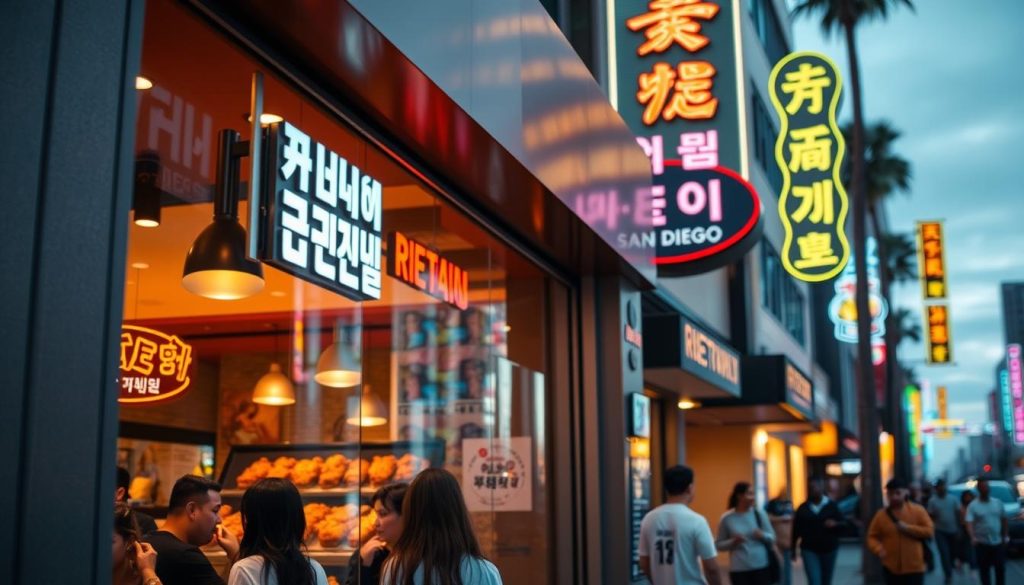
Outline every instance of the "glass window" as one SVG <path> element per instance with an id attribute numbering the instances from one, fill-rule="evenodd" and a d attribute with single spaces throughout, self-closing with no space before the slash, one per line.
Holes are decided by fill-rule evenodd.
<path id="1" fill-rule="evenodd" d="M 754 136 L 753 146 L 755 159 L 764 173 L 774 193 L 780 193 L 782 186 L 782 174 L 775 159 L 774 148 L 779 133 L 774 121 L 774 117 L 771 113 L 755 87 L 751 84 L 751 100 L 753 120 Z"/>
<path id="2" fill-rule="evenodd" d="M 349 556 L 375 531 L 368 498 L 380 487 L 411 480 L 426 467 L 442 467 L 458 477 L 485 555 L 497 564 L 506 582 L 552 583 L 553 561 L 550 556 L 552 473 L 546 470 L 549 384 L 554 367 L 568 363 L 564 348 L 549 347 L 549 296 L 559 284 L 488 229 L 459 210 L 416 173 L 251 57 L 180 4 L 168 0 L 147 2 L 138 104 L 135 201 L 129 235 L 123 318 L 120 420 L 133 431 L 119 440 L 120 458 L 134 478 L 145 477 L 154 487 L 133 503 L 159 513 L 175 480 L 184 472 L 203 473 L 224 483 L 225 525 L 242 532 L 238 506 L 244 490 L 263 477 L 287 477 L 300 488 L 306 505 L 308 551 L 336 578 L 343 581 Z M 223 130 L 236 130 L 238 141 L 248 141 L 251 76 L 257 70 L 265 77 L 265 137 L 286 122 L 309 137 L 308 168 L 299 163 L 288 171 L 309 177 L 282 220 L 305 223 L 310 260 L 340 280 L 344 270 L 379 288 L 378 298 L 356 301 L 262 262 L 262 281 L 230 301 L 195 294 L 185 287 L 186 256 L 202 253 L 199 235 L 237 205 L 237 226 L 247 224 L 250 158 L 228 157 L 219 146 Z M 363 233 L 347 257 L 345 240 L 356 229 L 325 218 L 343 208 L 343 198 L 357 191 L 368 202 L 379 184 L 382 242 Z M 162 444 L 185 429 L 212 444 Z M 264 237 L 286 238 L 297 249 L 301 227 L 265 232 Z M 210 292 L 241 273 L 235 270 L 209 281 Z M 222 552 L 204 549 L 217 567 L 227 563 Z M 237 173 L 219 173 L 226 160 L 238 160 Z M 267 169 L 265 180 L 285 169 Z M 386 269 L 392 259 L 396 277 Z"/>
<path id="3" fill-rule="evenodd" d="M 761 250 L 762 270 L 762 304 L 782 325 L 791 336 L 803 346 L 806 342 L 804 310 L 805 301 L 804 296 L 794 281 L 785 271 L 777 252 L 767 240 L 762 240 Z"/>
<path id="4" fill-rule="evenodd" d="M 748 11 L 764 48 L 769 61 L 772 66 L 785 56 L 789 51 L 781 25 L 772 0 L 747 0 Z"/>

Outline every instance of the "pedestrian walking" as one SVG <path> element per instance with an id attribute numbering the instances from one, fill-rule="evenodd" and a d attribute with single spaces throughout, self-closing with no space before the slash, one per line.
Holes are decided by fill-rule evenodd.
<path id="1" fill-rule="evenodd" d="M 825 495 L 825 484 L 821 478 L 812 478 L 808 485 L 809 499 L 798 508 L 795 516 L 791 547 L 795 558 L 798 552 L 802 555 L 808 585 L 831 585 L 839 547 L 838 531 L 845 521 L 837 504 Z"/>
<path id="2" fill-rule="evenodd" d="M 929 515 L 933 520 L 935 531 L 935 539 L 938 550 L 945 583 L 948 585 L 952 582 L 954 561 L 959 531 L 959 503 L 955 497 L 949 494 L 945 480 L 940 479 L 935 482 L 934 493 L 928 501 L 927 508 Z"/>
<path id="3" fill-rule="evenodd" d="M 999 499 L 991 498 L 988 478 L 980 478 L 977 482 L 978 498 L 968 505 L 965 516 L 967 530 L 974 548 L 982 585 L 991 585 L 991 572 L 995 571 L 995 585 L 1005 585 L 1005 568 L 1007 545 L 1009 541 L 1008 520 L 1003 503 Z"/>
<path id="4" fill-rule="evenodd" d="M 473 529 L 459 483 L 451 473 L 439 468 L 428 468 L 418 474 L 407 490 L 402 507 L 403 528 L 391 554 L 384 565 L 381 583 L 388 585 L 424 585 L 426 569 L 431 571 L 429 582 L 435 585 L 503 585 L 498 569 L 484 557 Z"/>
<path id="5" fill-rule="evenodd" d="M 781 585 L 792 585 L 792 539 L 794 519 L 794 509 L 784 487 L 778 495 L 767 503 L 765 508 L 776 536 L 776 541 L 782 557 L 782 564 Z"/>
<path id="6" fill-rule="evenodd" d="M 716 542 L 717 550 L 730 552 L 730 582 L 734 585 L 770 585 L 778 580 L 773 578 L 771 567 L 773 561 L 778 568 L 778 560 L 775 550 L 775 535 L 770 522 L 754 505 L 755 496 L 751 483 L 739 482 L 734 487 L 728 501 L 729 509 L 720 520 Z"/>
<path id="7" fill-rule="evenodd" d="M 975 498 L 974 493 L 970 490 L 966 490 L 961 493 L 958 515 L 958 525 L 959 529 L 958 538 L 958 558 L 965 573 L 970 574 L 972 570 L 977 570 L 977 565 L 976 558 L 974 549 L 970 535 L 967 529 L 966 512 L 969 505 Z"/>
<path id="8" fill-rule="evenodd" d="M 286 478 L 265 478 L 248 488 L 241 499 L 240 511 L 245 530 L 240 547 L 240 559 L 231 568 L 227 585 L 327 585 L 327 579 L 324 569 L 317 561 L 307 558 L 303 553 L 306 522 L 301 496 L 293 483 Z"/>
<path id="9" fill-rule="evenodd" d="M 689 508 L 694 496 L 694 472 L 688 467 L 680 465 L 666 469 L 663 475 L 663 483 L 666 494 L 666 502 L 646 514 L 641 523 L 639 550 L 639 563 L 641 570 L 654 585 L 719 585 L 721 581 L 714 540 L 707 519 Z"/>
<path id="10" fill-rule="evenodd" d="M 908 490 L 906 484 L 898 479 L 892 479 L 886 485 L 887 506 L 876 513 L 871 522 L 867 534 L 867 545 L 870 551 L 877 555 L 882 561 L 886 585 L 923 585 L 926 568 L 924 547 L 933 534 L 933 524 L 926 510 L 918 504 L 908 501 Z"/>

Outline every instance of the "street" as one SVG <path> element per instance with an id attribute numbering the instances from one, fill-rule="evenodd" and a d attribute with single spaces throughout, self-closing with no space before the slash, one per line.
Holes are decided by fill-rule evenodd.
<path id="1" fill-rule="evenodd" d="M 833 581 L 833 585 L 863 585 L 863 580 L 860 572 L 861 552 L 860 543 L 845 543 L 841 546 Z M 1006 584 L 1024 584 L 1024 556 L 1019 554 L 1008 560 L 1006 575 Z M 953 585 L 973 585 L 981 583 L 976 571 L 971 575 L 958 571 L 954 574 Z M 941 568 L 937 568 L 927 575 L 925 581 L 925 585 L 943 585 L 944 581 Z M 806 585 L 807 581 L 802 565 L 798 563 L 793 566 L 793 585 Z"/>

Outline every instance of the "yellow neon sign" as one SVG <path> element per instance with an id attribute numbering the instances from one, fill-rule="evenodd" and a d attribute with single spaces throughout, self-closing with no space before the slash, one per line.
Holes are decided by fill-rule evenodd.
<path id="1" fill-rule="evenodd" d="M 769 78 L 770 98 L 781 120 L 780 132 L 775 146 L 775 157 L 783 178 L 778 207 L 785 234 L 781 255 L 784 267 L 793 277 L 810 282 L 820 282 L 833 278 L 843 270 L 850 257 L 850 247 L 844 229 L 848 208 L 848 199 L 840 177 L 845 142 L 836 121 L 842 86 L 838 68 L 828 57 L 814 52 L 797 52 L 784 57 L 774 68 Z"/>
<path id="2" fill-rule="evenodd" d="M 120 373 L 119 382 L 120 392 L 118 402 L 123 403 L 149 403 L 166 400 L 182 393 L 190 386 L 190 367 L 193 360 L 192 346 L 182 341 L 179 337 L 141 326 L 123 325 L 120 342 Z"/>

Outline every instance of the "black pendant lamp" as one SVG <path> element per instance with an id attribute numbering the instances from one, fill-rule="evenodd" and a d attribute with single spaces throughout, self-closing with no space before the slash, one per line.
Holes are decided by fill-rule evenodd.
<path id="1" fill-rule="evenodd" d="M 133 203 L 134 213 L 133 222 L 140 227 L 148 228 L 159 227 L 161 218 L 161 210 L 160 191 L 157 185 L 160 171 L 160 158 L 157 152 L 150 150 L 139 152 L 135 162 L 135 174 Z"/>
<path id="2" fill-rule="evenodd" d="M 245 230 L 238 220 L 239 159 L 242 154 L 238 154 L 239 134 L 233 130 L 227 129 L 220 132 L 218 149 L 217 180 L 214 196 L 214 221 L 199 234 L 188 252 L 184 265 L 183 286 L 193 294 L 219 300 L 235 300 L 245 298 L 260 292 L 264 286 L 262 264 L 247 257 L 247 239 Z"/>

